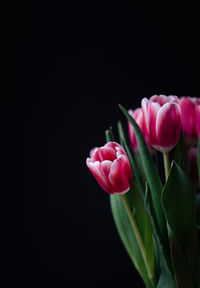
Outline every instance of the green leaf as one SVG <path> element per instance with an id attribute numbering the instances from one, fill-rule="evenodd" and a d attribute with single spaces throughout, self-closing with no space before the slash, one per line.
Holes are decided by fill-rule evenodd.
<path id="1" fill-rule="evenodd" d="M 124 149 L 129 159 L 134 178 L 137 184 L 139 190 L 143 198 L 144 198 L 144 191 L 142 183 L 142 179 L 141 174 L 142 176 L 141 170 L 139 166 L 135 156 L 132 150 L 129 145 L 125 135 L 123 127 L 120 120 L 119 122 L 118 120 L 118 131 L 120 139 L 120 143 Z"/>
<path id="2" fill-rule="evenodd" d="M 188 177 L 182 169 L 174 162 L 173 162 L 168 179 L 163 190 L 162 197 L 162 203 L 168 223 L 168 229 L 170 242 L 172 263 L 174 268 L 177 282 L 182 287 L 194 287 L 192 286 L 188 286 L 183 284 L 183 278 L 185 283 L 191 283 L 193 276 L 195 268 L 195 261 L 197 250 L 197 239 L 196 216 L 196 191 L 195 187 L 193 183 Z"/>
<path id="3" fill-rule="evenodd" d="M 171 257 L 173 266 L 175 273 L 176 282 L 178 287 L 184 288 L 193 287 L 193 281 L 192 272 L 186 259 L 182 249 L 180 245 L 176 239 L 170 227 L 168 227 L 169 232 L 170 236 L 170 243 Z"/>
<path id="4" fill-rule="evenodd" d="M 125 108 L 120 105 L 119 106 L 120 108 L 126 117 L 133 127 L 136 135 L 137 140 L 144 169 L 147 181 L 150 187 L 150 190 L 152 194 L 152 199 L 156 216 L 155 222 L 156 221 L 158 222 L 159 232 L 164 242 L 167 238 L 167 233 L 165 217 L 161 205 L 161 196 L 162 188 L 163 188 L 161 180 L 157 171 L 155 167 L 147 146 L 145 140 L 141 131 L 135 120 L 134 120 Z"/>
<path id="5" fill-rule="evenodd" d="M 126 249 L 126 250 L 134 264 L 139 273 L 143 280 L 147 288 L 152 288 L 150 281 L 149 281 L 146 269 L 143 258 L 138 245 L 137 242 L 135 235 L 132 228 L 126 211 L 122 200 L 121 199 L 120 195 L 110 195 L 111 206 L 112 212 L 117 229 L 121 239 Z"/>
<path id="6" fill-rule="evenodd" d="M 151 277 L 155 283 L 156 280 L 155 273 L 154 253 L 153 236 L 152 228 L 150 219 L 148 214 L 146 212 L 145 214 L 145 242 L 144 240 L 145 248 L 145 252 L 147 260 L 148 266 L 148 268 L 149 266 L 152 273 Z"/>
<path id="7" fill-rule="evenodd" d="M 130 207 L 134 207 L 134 211 L 137 224 L 141 235 L 144 242 L 145 239 L 145 228 L 146 214 L 144 206 L 144 201 L 142 196 L 138 189 L 137 184 L 133 181 L 131 185 L 131 187 L 128 193 L 126 194 Z"/>
<path id="8" fill-rule="evenodd" d="M 179 140 L 174 149 L 174 156 L 173 158 L 176 163 L 184 170 L 183 156 L 182 158 L 183 154 L 184 156 L 183 146 L 184 148 L 183 143 L 183 136 L 181 133 L 181 136 Z"/>
<path id="9" fill-rule="evenodd" d="M 159 267 L 157 266 L 155 267 L 157 272 L 160 273 L 161 270 L 168 270 L 172 272 L 173 271 L 172 269 L 171 260 L 170 262 L 168 247 L 165 246 L 165 243 L 162 238 L 160 238 L 159 232 L 159 228 L 156 221 L 155 220 L 156 216 L 154 210 L 154 206 L 153 208 L 150 190 L 148 184 L 146 185 L 145 200 L 144 198 L 146 212 L 148 213 L 152 225 L 152 229 L 155 239 L 155 244 L 154 242 L 155 250 L 155 256 L 156 258 L 156 254 L 160 259 L 155 258 L 156 262 L 154 263 L 157 265 L 159 265 Z"/>
<path id="10" fill-rule="evenodd" d="M 156 288 L 177 288 L 176 284 L 172 281 L 171 275 L 168 270 L 165 270 L 163 269 L 161 274 L 157 285 Z"/>
<path id="11" fill-rule="evenodd" d="M 168 179 L 163 190 L 162 195 L 162 203 L 165 213 L 168 222 L 177 240 L 180 244 L 187 257 L 191 260 L 190 258 L 191 250 L 191 246 L 193 249 L 194 240 L 196 232 L 196 191 L 195 187 L 193 183 L 179 166 L 174 162 L 173 162 Z"/>

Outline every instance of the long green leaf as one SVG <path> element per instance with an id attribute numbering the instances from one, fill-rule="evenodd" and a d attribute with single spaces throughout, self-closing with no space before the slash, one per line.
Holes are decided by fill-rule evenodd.
<path id="1" fill-rule="evenodd" d="M 145 172 L 146 178 L 149 185 L 152 196 L 152 199 L 156 216 L 156 221 L 158 222 L 158 226 L 160 231 L 160 236 L 162 237 L 163 241 L 166 241 L 167 237 L 167 233 L 165 217 L 163 211 L 161 204 L 161 194 L 163 186 L 161 180 L 155 167 L 147 146 L 143 135 L 139 127 L 136 122 L 131 116 L 125 108 L 120 105 L 119 106 L 119 107 L 133 127 L 135 132 L 140 152 L 141 158 L 143 163 L 143 167 Z"/>
<path id="2" fill-rule="evenodd" d="M 173 162 L 168 179 L 163 190 L 162 197 L 162 203 L 168 223 L 172 233 L 169 233 L 170 240 L 172 244 L 175 237 L 177 243 L 179 243 L 181 248 L 179 249 L 175 249 L 175 252 L 179 251 L 183 251 L 186 258 L 192 271 L 194 270 L 194 266 L 195 260 L 197 235 L 196 222 L 196 191 L 195 187 L 193 183 L 179 166 L 174 162 Z M 177 259 L 173 259 L 173 262 L 177 262 Z M 182 256 L 180 254 L 179 258 L 181 259 Z M 178 254 L 173 254 L 176 256 Z M 173 237 L 170 235 L 174 235 Z"/>
<path id="3" fill-rule="evenodd" d="M 121 239 L 130 257 L 139 273 L 143 280 L 147 288 L 152 288 L 150 281 L 149 281 L 146 269 L 143 258 L 138 245 L 137 242 L 135 235 L 132 228 L 127 214 L 120 196 L 118 195 L 110 195 L 111 206 L 112 212 L 117 229 Z"/>
<path id="4" fill-rule="evenodd" d="M 173 158 L 176 163 L 184 170 L 183 155 L 184 155 L 183 142 L 183 136 L 181 133 L 181 136 L 179 140 L 174 149 L 174 154 Z"/>
<path id="5" fill-rule="evenodd" d="M 157 228 L 154 221 L 155 215 L 153 211 L 153 205 L 152 207 L 151 197 L 148 185 L 146 186 L 145 201 L 145 205 L 147 213 L 149 214 L 153 229 L 154 237 L 154 246 L 155 264 L 155 268 L 157 275 L 158 282 L 156 287 L 161 288 L 165 287 L 172 288 L 176 288 L 175 280 L 173 279 L 172 268 L 170 265 L 170 261 L 168 257 L 168 255 L 165 255 L 165 251 L 163 248 L 161 240 L 158 235 L 157 232 Z"/>
<path id="6" fill-rule="evenodd" d="M 183 288 L 193 287 L 193 278 L 191 268 L 190 268 L 183 251 L 180 245 L 174 235 L 170 227 L 168 225 L 168 229 L 170 237 L 170 244 L 171 256 L 174 272 L 175 270 L 175 275 L 177 286 Z"/>
<path id="7" fill-rule="evenodd" d="M 146 212 L 144 206 L 144 199 L 139 191 L 137 184 L 133 181 L 131 184 L 131 187 L 129 193 L 127 193 L 127 199 L 129 202 L 130 207 L 134 207 L 134 210 L 135 216 L 138 226 L 143 242 L 145 239 L 145 228 L 146 216 Z"/>
<path id="8" fill-rule="evenodd" d="M 168 270 L 165 270 L 163 269 L 161 274 L 157 285 L 156 288 L 177 288 L 176 284 L 172 281 L 171 275 Z"/>
<path id="9" fill-rule="evenodd" d="M 156 283 L 155 266 L 154 248 L 153 239 L 153 235 L 151 223 L 149 215 L 146 212 L 145 215 L 145 242 L 145 252 L 148 264 L 148 267 L 150 267 L 152 273 L 151 278 L 153 283 Z"/>
<path id="10" fill-rule="evenodd" d="M 142 176 L 141 170 L 139 166 L 135 156 L 133 152 L 132 152 L 127 140 L 123 127 L 120 120 L 119 122 L 118 120 L 118 130 L 120 141 L 121 144 L 126 152 L 127 155 L 129 159 L 133 174 L 133 176 L 137 184 L 139 190 L 143 198 L 144 198 L 144 191 L 142 183 L 142 179 L 141 174 Z"/>
<path id="11" fill-rule="evenodd" d="M 154 255 L 155 253 L 155 264 L 160 266 L 156 266 L 155 268 L 158 273 L 162 272 L 164 270 L 168 270 L 168 274 L 173 271 L 171 263 L 169 256 L 168 251 L 165 246 L 165 244 L 159 234 L 159 229 L 155 220 L 156 217 L 152 203 L 151 195 L 150 190 L 148 185 L 147 183 L 146 187 L 144 203 L 145 203 L 145 208 L 150 218 L 152 229 L 155 239 L 154 244 L 155 248 L 154 251 L 155 249 Z M 156 258 L 157 255 L 160 259 Z M 159 274 L 157 276 L 159 279 Z"/>

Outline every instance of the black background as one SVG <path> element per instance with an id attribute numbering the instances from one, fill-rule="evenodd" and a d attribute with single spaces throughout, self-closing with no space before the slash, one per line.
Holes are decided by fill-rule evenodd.
<path id="1" fill-rule="evenodd" d="M 194 7 L 184 7 L 148 5 L 144 3 L 142 8 L 126 2 L 111 2 L 79 3 L 67 4 L 67 1 L 29 1 L 17 2 L 8 5 L 4 25 L 7 69 L 8 73 L 7 98 L 2 97 L 2 114 L 9 127 L 2 129 L 8 174 L 6 185 L 9 200 L 6 219 L 8 234 L 6 257 L 6 281 L 10 287 L 143 287 L 142 282 L 123 248 L 115 228 L 110 210 L 108 195 L 101 190 L 85 165 L 85 161 L 91 148 L 105 144 L 104 131 L 111 125 L 116 135 L 116 122 L 119 117 L 127 124 L 117 106 L 119 102 L 127 108 L 136 108 L 143 97 L 149 97 L 154 94 L 168 94 L 199 96 L 199 19 Z"/>

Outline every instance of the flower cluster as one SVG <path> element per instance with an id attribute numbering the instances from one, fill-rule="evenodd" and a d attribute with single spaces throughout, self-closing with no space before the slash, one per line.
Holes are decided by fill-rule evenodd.
<path id="1" fill-rule="evenodd" d="M 144 282 L 146 288 L 200 288 L 200 195 L 199 190 L 200 168 L 200 98 L 170 96 L 160 95 L 154 95 L 150 99 L 144 98 L 141 102 L 141 107 L 134 110 L 127 110 L 119 104 L 121 110 L 128 120 L 128 138 L 123 130 L 122 122 L 118 121 L 118 128 L 120 144 L 116 143 L 112 130 L 106 130 L 106 137 L 107 143 L 102 147 L 92 149 L 86 163 L 88 167 L 99 184 L 110 196 L 112 214 L 118 231 L 125 248 Z M 163 165 L 165 178 L 161 176 L 163 170 L 161 165 Z"/>
<path id="2" fill-rule="evenodd" d="M 171 151 L 177 143 L 180 137 L 182 129 L 184 133 L 186 143 L 189 143 L 189 147 L 195 145 L 200 134 L 200 98 L 183 97 L 179 100 L 177 96 L 154 95 L 150 99 L 144 98 L 141 103 L 141 107 L 134 110 L 129 109 L 129 113 L 138 125 L 142 132 L 150 152 L 153 153 L 154 149 L 163 153 Z M 109 193 L 125 193 L 130 185 L 130 179 L 131 171 L 127 156 L 122 147 L 116 143 L 110 143 L 100 148 L 94 148 L 95 152 L 90 154 L 91 157 L 87 159 L 87 165 L 102 188 Z M 128 121 L 128 130 L 131 147 L 136 154 L 140 154 L 136 135 L 130 121 Z M 197 162 L 197 154 L 191 151 L 190 155 L 196 156 L 192 163 Z M 195 176 L 197 173 L 195 170 Z"/>

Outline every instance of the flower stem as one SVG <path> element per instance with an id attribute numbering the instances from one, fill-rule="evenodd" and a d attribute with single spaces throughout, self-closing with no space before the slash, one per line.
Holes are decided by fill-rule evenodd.
<path id="1" fill-rule="evenodd" d="M 149 265 L 146 257 L 145 248 L 143 241 L 141 236 L 136 222 L 130 207 L 126 197 L 123 193 L 121 196 L 121 198 L 123 202 L 127 213 L 133 230 L 139 247 L 145 264 L 147 270 L 148 276 L 151 282 L 153 288 L 154 286 L 155 288 L 155 282 L 154 273 Z"/>
<path id="2" fill-rule="evenodd" d="M 167 181 L 169 174 L 169 154 L 167 153 L 163 153 L 164 165 L 165 171 L 165 175 L 166 181 Z"/>

